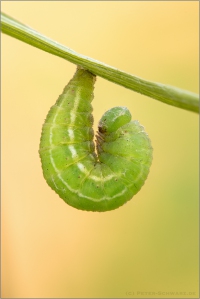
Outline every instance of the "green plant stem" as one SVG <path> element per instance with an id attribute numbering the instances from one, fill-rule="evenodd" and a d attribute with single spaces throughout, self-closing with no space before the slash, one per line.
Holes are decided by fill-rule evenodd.
<path id="1" fill-rule="evenodd" d="M 19 22 L 3 13 L 1 13 L 1 31 L 6 34 L 42 50 L 65 59 L 77 65 L 79 65 L 90 71 L 94 74 L 115 83 L 142 94 L 153 98 L 167 104 L 198 113 L 199 111 L 199 98 L 198 94 L 167 85 L 148 81 L 134 76 L 98 61 L 80 54 L 48 38 L 29 27 Z"/>

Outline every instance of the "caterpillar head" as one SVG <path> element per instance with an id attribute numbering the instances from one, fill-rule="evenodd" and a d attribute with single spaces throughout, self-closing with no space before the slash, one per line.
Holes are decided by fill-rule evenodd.
<path id="1" fill-rule="evenodd" d="M 118 107 L 120 106 L 109 109 L 111 110 L 106 111 L 102 117 L 99 122 L 98 129 L 100 133 L 105 133 L 103 134 L 109 133 L 107 134 L 111 133 L 115 131 L 122 126 L 130 122 L 131 120 L 131 114 L 129 110 L 125 107 Z"/>

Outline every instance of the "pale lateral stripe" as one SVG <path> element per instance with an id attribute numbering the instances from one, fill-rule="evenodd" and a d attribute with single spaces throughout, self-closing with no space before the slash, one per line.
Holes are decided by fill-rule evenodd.
<path id="1" fill-rule="evenodd" d="M 69 190 L 73 193 L 77 193 L 77 190 L 74 189 L 69 186 L 62 177 L 60 173 L 55 164 L 54 160 L 52 156 L 52 151 L 50 148 L 50 159 L 54 169 L 58 177 Z M 71 124 L 74 124 L 76 116 L 76 112 L 80 101 L 79 93 L 78 92 L 76 98 L 75 96 L 74 106 L 70 113 L 71 120 Z M 125 186 L 125 189 L 111 197 L 104 196 L 104 197 L 99 201 L 112 199 L 118 197 L 122 195 L 126 192 L 127 188 Z M 82 163 L 77 163 L 78 168 L 85 174 L 89 174 L 88 170 L 85 167 Z M 72 145 L 69 145 L 69 148 L 72 154 L 72 157 L 76 157 L 77 153 L 75 149 Z M 94 198 L 85 195 L 79 192 L 78 191 L 78 196 L 91 200 L 95 202 Z M 54 126 L 51 126 L 50 133 L 50 145 L 52 145 L 53 127 Z M 74 138 L 74 132 L 70 129 L 68 129 L 68 131 L 70 138 Z M 116 177 L 113 175 L 109 175 L 103 179 L 103 181 L 110 180 L 112 177 Z M 95 181 L 101 181 L 102 179 L 98 177 L 94 176 L 90 177 Z M 59 111 L 58 110 L 54 117 L 52 123 L 54 124 L 56 120 Z M 53 184 L 57 187 L 53 178 L 52 177 Z M 62 107 L 62 106 L 63 105 L 59 106 Z"/>
<path id="2" fill-rule="evenodd" d="M 141 165 L 141 169 L 134 182 L 135 183 L 137 183 L 143 174 L 144 173 L 143 169 L 143 165 Z"/>
<path id="3" fill-rule="evenodd" d="M 51 162 L 53 166 L 58 177 L 69 190 L 73 193 L 77 193 L 77 190 L 76 190 L 72 188 L 65 182 L 56 166 L 54 162 L 54 160 L 52 156 L 51 157 L 51 153 L 50 151 L 50 156 Z M 51 178 L 55 186 L 57 187 L 53 178 L 53 177 Z M 59 189 L 58 187 L 57 189 Z"/>
<path id="4" fill-rule="evenodd" d="M 142 176 L 143 174 L 143 167 L 141 167 L 141 169 L 137 177 L 135 178 L 134 183 L 135 185 L 137 183 Z M 127 186 L 130 187 L 133 185 L 133 184 L 132 183 Z"/>
<path id="5" fill-rule="evenodd" d="M 74 141 L 74 131 L 73 130 L 69 128 L 68 130 L 69 138 L 70 136 L 70 141 Z"/>
<path id="6" fill-rule="evenodd" d="M 88 175 L 90 174 L 88 173 L 90 173 L 82 163 L 78 162 L 77 165 L 80 171 L 85 174 Z"/>
<path id="7" fill-rule="evenodd" d="M 70 112 L 70 116 L 71 124 L 74 124 L 76 118 L 76 114 L 74 112 Z"/>
<path id="8" fill-rule="evenodd" d="M 108 181 L 112 179 L 112 178 L 116 178 L 116 176 L 114 175 L 109 175 L 105 177 L 103 177 L 103 178 L 92 175 L 91 177 L 90 175 L 90 179 L 94 180 L 95 181 L 104 181 L 102 182 L 107 181 Z"/>
<path id="9" fill-rule="evenodd" d="M 100 199 L 102 200 L 97 200 L 100 202 L 104 200 L 108 200 L 113 199 L 122 195 L 126 192 L 127 188 L 125 187 L 122 191 L 117 194 L 115 194 L 115 195 L 111 197 L 105 196 Z M 79 192 L 78 193 L 79 196 L 93 201 L 94 202 L 96 202 L 96 200 L 94 200 L 94 198 L 87 196 Z"/>
<path id="10" fill-rule="evenodd" d="M 74 124 L 76 118 L 76 114 L 77 110 L 80 100 L 80 95 L 78 91 L 78 89 L 74 100 L 74 106 L 72 110 L 70 111 L 71 123 L 72 124 Z"/>
<path id="11" fill-rule="evenodd" d="M 78 156 L 77 153 L 77 152 L 73 145 L 69 145 L 68 147 L 72 155 L 72 158 L 74 158 Z"/>
<path id="12" fill-rule="evenodd" d="M 76 190 L 72 188 L 65 182 L 60 173 L 57 173 L 57 174 L 59 178 L 68 189 L 73 193 L 77 193 L 77 190 Z"/>
<path id="13" fill-rule="evenodd" d="M 52 145 L 53 130 L 53 127 L 55 126 L 51 126 L 50 129 L 50 145 Z M 60 109 L 57 109 L 57 111 L 52 121 L 53 125 L 56 121 L 57 116 L 58 114 L 58 110 Z M 50 156 L 52 159 L 51 154 L 51 150 L 50 152 Z M 53 167 L 55 165 L 53 162 Z M 56 168 L 55 169 L 56 171 Z"/>
<path id="14" fill-rule="evenodd" d="M 102 178 L 94 175 L 89 176 L 89 178 L 95 181 L 108 181 L 112 179 L 113 177 L 117 177 L 116 176 L 112 174 L 107 176 Z M 77 165 L 80 171 L 85 174 L 88 175 L 89 175 L 89 172 L 82 163 L 77 163 Z"/>
<path id="15" fill-rule="evenodd" d="M 76 192 L 78 191 L 72 188 L 65 182 L 59 172 L 58 174 L 57 174 L 59 178 L 63 183 L 72 193 L 76 193 L 78 194 L 79 197 L 85 198 L 94 201 L 92 202 L 96 202 L 96 200 L 94 200 L 94 198 L 87 196 L 79 192 L 78 193 Z M 108 200 L 113 199 L 122 195 L 126 192 L 127 188 L 125 187 L 122 191 L 117 194 L 115 194 L 115 195 L 111 197 L 105 196 L 100 199 L 102 200 L 97 200 L 100 202 L 104 200 Z M 54 180 L 53 181 L 55 186 L 56 186 Z"/>
<path id="16" fill-rule="evenodd" d="M 76 112 L 78 107 L 78 105 L 80 101 L 79 92 L 77 92 L 74 103 L 74 106 L 70 113 L 71 119 L 71 123 L 72 125 L 75 121 Z M 56 122 L 56 119 L 59 112 L 59 109 L 57 109 L 57 112 L 56 112 L 54 117 L 52 121 L 53 125 Z M 53 126 L 52 126 L 50 130 L 50 143 L 52 146 L 52 138 L 53 134 L 52 129 L 53 131 Z M 64 100 L 63 103 L 59 106 L 61 109 L 63 104 L 64 106 Z"/>
<path id="17" fill-rule="evenodd" d="M 60 187 L 59 189 L 55 182 L 53 177 L 51 177 L 53 183 L 57 190 L 60 190 Z"/>
<path id="18" fill-rule="evenodd" d="M 59 171 L 56 166 L 54 160 L 52 156 L 52 151 L 50 148 L 50 159 L 54 169 L 57 174 L 57 175 L 59 178 L 63 183 L 71 192 L 76 193 L 77 193 L 77 191 L 70 187 L 64 180 L 61 176 Z M 73 113 L 76 112 L 78 105 L 79 101 L 79 97 L 76 97 L 74 107 L 72 111 Z M 77 155 L 77 153 L 74 147 L 73 146 L 69 146 L 69 148 L 72 154 L 72 158 L 73 157 Z M 52 146 L 53 128 L 53 126 L 51 126 L 50 131 L 50 145 Z M 52 121 L 53 124 L 55 124 L 57 116 L 59 112 L 59 109 L 58 109 Z M 74 133 L 70 132 L 71 136 Z M 75 121 L 74 117 L 73 120 L 74 121 Z M 55 183 L 53 179 L 54 185 Z M 64 104 L 64 100 L 63 103 L 61 104 Z M 79 95 L 79 94 L 80 93 L 76 94 Z M 62 107 L 62 106 L 63 105 L 59 106 Z M 70 128 L 68 131 L 69 132 Z"/>
<path id="19" fill-rule="evenodd" d="M 52 157 L 51 155 L 50 157 L 51 161 L 56 172 L 58 177 L 63 183 L 72 193 L 76 193 L 81 197 L 84 198 L 91 200 L 94 202 L 97 202 L 94 199 L 94 198 L 87 196 L 79 192 L 77 193 L 77 192 L 77 190 L 70 187 L 65 181 L 62 177 L 57 168 L 56 167 L 56 166 Z M 122 191 L 115 195 L 111 197 L 104 196 L 100 201 L 105 200 L 113 199 L 122 195 L 126 192 L 127 188 L 125 187 Z M 53 182 L 56 187 L 54 180 L 52 179 Z M 81 164 L 80 162 L 79 164 Z"/>

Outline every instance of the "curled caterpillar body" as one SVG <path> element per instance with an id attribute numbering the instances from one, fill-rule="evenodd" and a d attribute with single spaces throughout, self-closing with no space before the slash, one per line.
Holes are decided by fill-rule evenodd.
<path id="1" fill-rule="evenodd" d="M 140 189 L 147 178 L 152 160 L 152 147 L 148 136 L 138 121 L 131 121 L 131 115 L 128 109 L 124 107 L 115 107 L 106 112 L 100 120 L 96 137 L 96 154 L 93 139 L 94 132 L 92 128 L 93 122 L 91 101 L 92 103 L 95 78 L 95 76 L 88 71 L 78 68 L 74 76 L 65 88 L 55 104 L 50 110 L 43 125 L 39 152 L 41 160 L 44 177 L 51 188 L 68 204 L 78 209 L 90 211 L 97 211 L 101 212 L 116 209 L 132 198 Z"/>

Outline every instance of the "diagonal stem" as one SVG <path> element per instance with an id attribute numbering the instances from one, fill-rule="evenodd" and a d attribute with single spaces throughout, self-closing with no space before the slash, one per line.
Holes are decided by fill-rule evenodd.
<path id="1" fill-rule="evenodd" d="M 77 65 L 79 65 L 90 71 L 94 74 L 115 83 L 142 94 L 158 100 L 164 103 L 187 110 L 199 113 L 199 95 L 192 92 L 175 87 L 159 83 L 151 82 L 127 73 L 88 57 L 77 53 L 69 48 L 54 41 L 40 33 L 3 13 L 1 13 L 1 31 L 4 33 L 22 41 L 35 47 L 47 52 L 65 59 Z"/>

